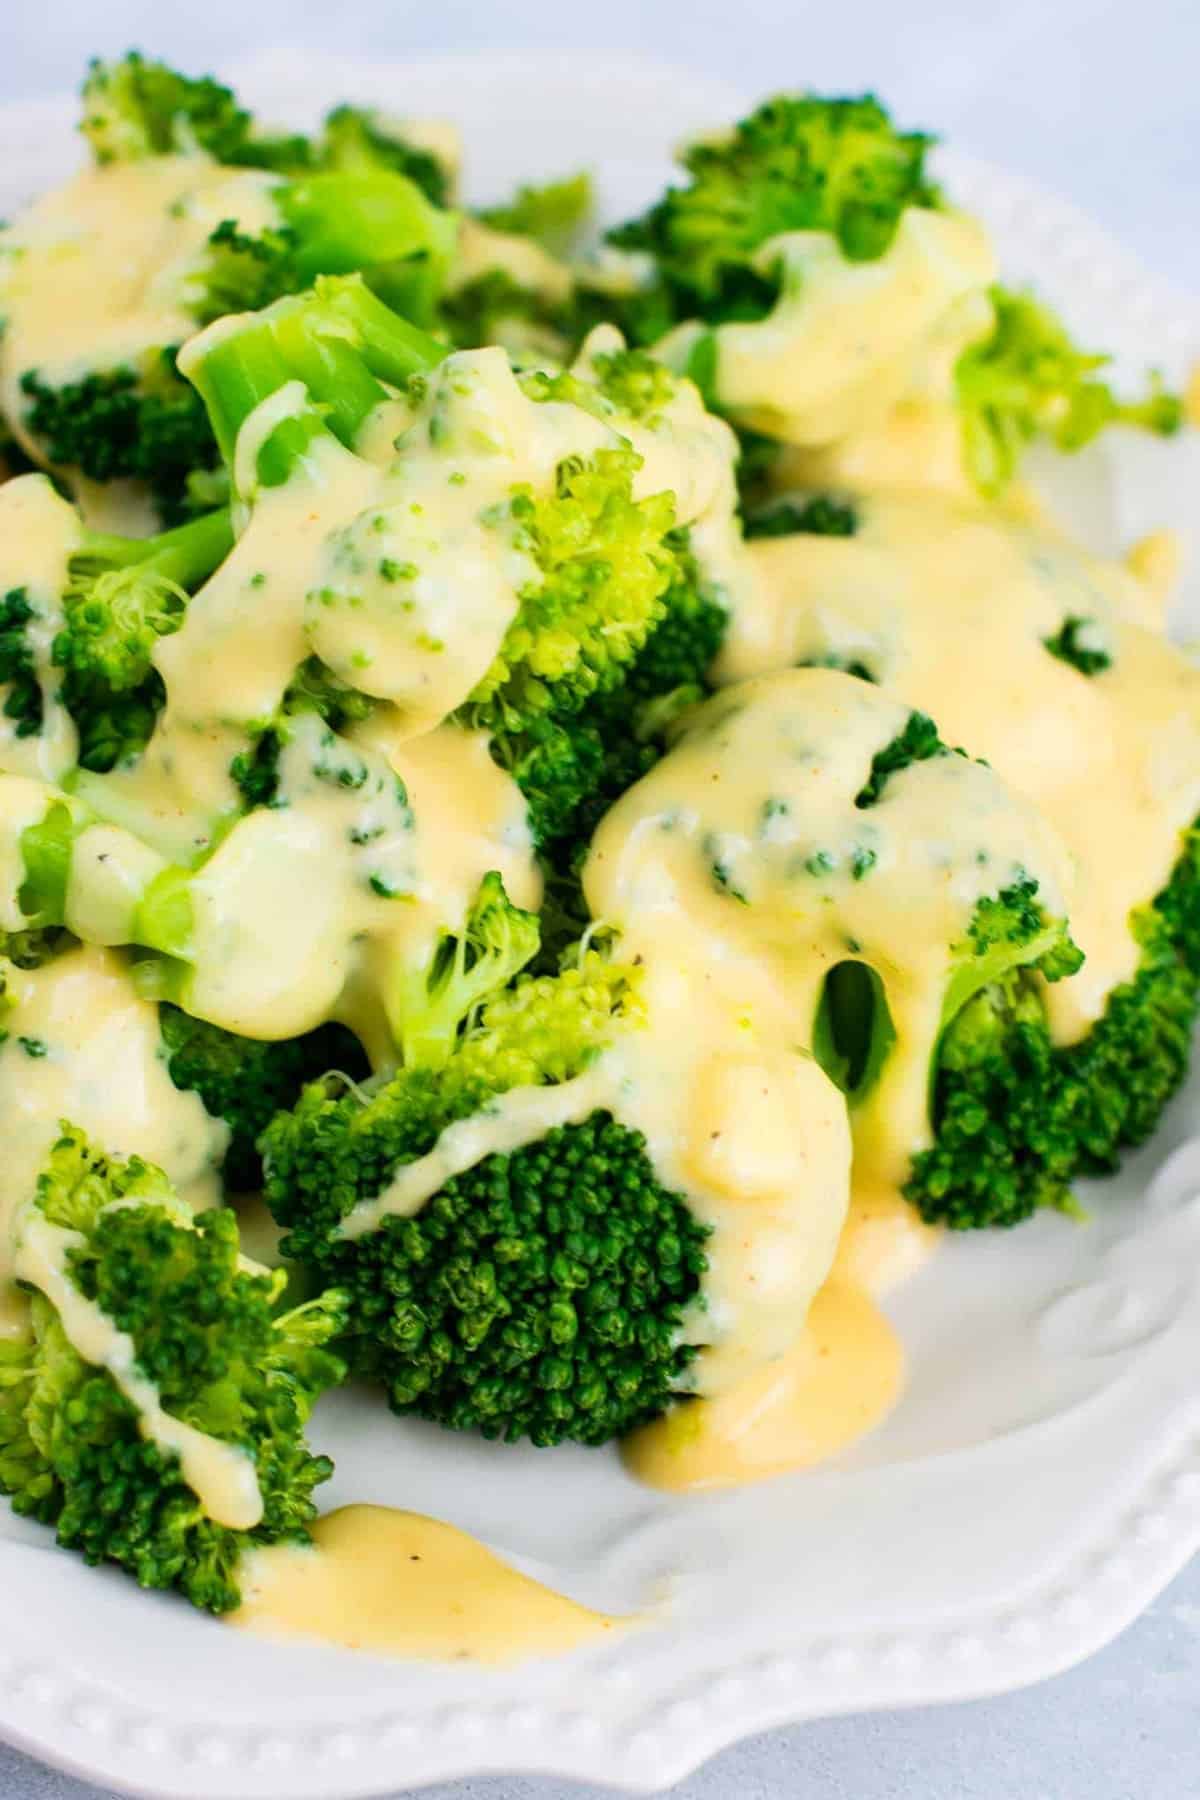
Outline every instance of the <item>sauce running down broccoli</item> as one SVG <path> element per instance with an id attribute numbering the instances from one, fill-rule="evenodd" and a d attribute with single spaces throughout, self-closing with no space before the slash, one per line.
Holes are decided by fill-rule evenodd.
<path id="1" fill-rule="evenodd" d="M 556 977 L 526 977 L 478 1005 L 479 980 L 435 982 L 438 1015 L 468 1020 L 458 1039 L 410 1025 L 412 1056 L 396 1074 L 354 1090 L 335 1078 L 308 1088 L 293 1113 L 279 1116 L 263 1137 L 268 1202 L 285 1232 L 286 1253 L 336 1276 L 351 1299 L 346 1344 L 354 1366 L 384 1384 L 393 1408 L 509 1440 L 602 1442 L 662 1410 L 697 1352 L 680 1338 L 683 1314 L 703 1279 L 705 1230 L 654 1172 L 643 1138 L 589 1090 L 587 1072 L 622 1033 L 639 1028 L 636 971 L 591 952 Z M 448 1160 L 441 1180 L 431 1176 L 420 1206 L 388 1206 L 388 1186 L 472 1127 L 479 1129 L 478 1155 Z M 506 1095 L 526 1104 L 540 1094 L 550 1102 L 544 1116 L 489 1155 L 488 1134 Z M 355 1220 L 374 1206 L 384 1210 L 358 1233 Z"/>
<path id="2" fill-rule="evenodd" d="M 941 198 L 924 171 L 931 138 L 922 132 L 899 132 L 875 97 L 833 99 L 803 93 L 769 100 L 722 137 L 689 145 L 682 158 L 690 183 L 670 190 L 645 216 L 614 229 L 608 236 L 617 247 L 651 254 L 662 303 L 655 336 L 674 323 L 697 315 L 710 323 L 761 318 L 773 306 L 778 289 L 757 256 L 762 246 L 787 231 L 830 232 L 851 262 L 871 261 L 886 253 L 905 207 L 937 208 Z"/>
<path id="3" fill-rule="evenodd" d="M 0 1343 L 0 1483 L 17 1512 L 55 1527 L 59 1543 L 94 1563 L 116 1561 L 146 1587 L 179 1589 L 196 1606 L 221 1614 L 239 1604 L 238 1560 L 248 1547 L 282 1541 L 304 1542 L 315 1511 L 311 1493 L 332 1471 L 328 1459 L 309 1452 L 303 1430 L 317 1395 L 342 1379 L 343 1365 L 326 1346 L 342 1325 L 343 1301 L 333 1292 L 282 1315 L 275 1310 L 286 1276 L 245 1264 L 239 1253 L 236 1215 L 223 1209 L 191 1216 L 160 1171 L 137 1158 L 116 1162 L 67 1126 L 16 1224 L 17 1272 L 32 1291 L 32 1335 L 26 1343 Z"/>

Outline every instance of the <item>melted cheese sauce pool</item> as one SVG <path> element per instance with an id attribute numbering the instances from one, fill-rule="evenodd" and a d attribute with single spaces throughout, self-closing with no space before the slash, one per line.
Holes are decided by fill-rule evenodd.
<path id="1" fill-rule="evenodd" d="M 651 1486 L 679 1493 L 735 1486 L 824 1462 L 858 1440 L 887 1417 L 904 1389 L 904 1347 L 875 1299 L 912 1273 L 933 1252 L 938 1236 L 893 1189 L 867 1187 L 855 1193 L 831 1273 L 811 1306 L 803 1330 L 790 1348 L 724 1395 L 685 1401 L 623 1441 L 622 1456 L 631 1473 Z"/>
<path id="2" fill-rule="evenodd" d="M 620 1633 L 633 1623 L 588 1609 L 514 1569 L 471 1536 L 437 1519 L 376 1506 L 349 1506 L 324 1516 L 313 1528 L 314 1547 L 280 1546 L 251 1554 L 241 1566 L 245 1601 L 229 1622 L 266 1636 L 306 1639 L 395 1656 L 499 1664 L 567 1652 Z"/>

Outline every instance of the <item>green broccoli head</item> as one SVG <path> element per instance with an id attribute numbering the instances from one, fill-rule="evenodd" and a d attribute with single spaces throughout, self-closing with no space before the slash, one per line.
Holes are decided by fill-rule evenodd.
<path id="1" fill-rule="evenodd" d="M 501 876 L 495 870 L 485 876 L 461 931 L 442 933 L 430 964 L 425 969 L 406 968 L 385 1002 L 406 1068 L 438 1066 L 449 1056 L 462 1024 L 487 997 L 510 980 L 533 958 L 540 942 L 537 916 L 515 906 L 507 897 Z"/>
<path id="2" fill-rule="evenodd" d="M 1051 1040 L 1040 984 L 1030 970 L 1014 970 L 982 987 L 949 1023 L 940 1048 L 932 1096 L 936 1143 L 915 1159 L 906 1193 L 927 1219 L 959 1229 L 1019 1223 L 1042 1205 L 1070 1209 L 1073 1177 L 1115 1170 L 1122 1151 L 1148 1140 L 1187 1071 L 1200 988 L 1200 845 L 1190 833 L 1168 885 L 1130 924 L 1142 952 L 1135 976 L 1112 992 L 1102 1016 L 1080 1043 L 1058 1048 Z M 1041 970 L 1048 980 L 1073 972 L 1072 961 L 1054 957 Z"/>
<path id="3" fill-rule="evenodd" d="M 79 733 L 78 765 L 101 773 L 137 758 L 148 740 L 165 696 L 162 681 L 152 659 L 157 641 L 180 630 L 191 593 L 215 570 L 233 544 L 229 512 L 221 509 L 151 539 L 125 539 L 87 532 L 69 561 L 70 585 L 62 598 L 62 626 L 52 642 L 53 666 L 62 672 L 60 696 Z"/>
<path id="4" fill-rule="evenodd" d="M 459 1165 L 416 1210 L 390 1214 L 356 1237 L 342 1229 L 356 1207 L 373 1202 L 459 1122 L 478 1119 L 482 1130 L 504 1094 L 560 1084 L 563 1096 L 619 1034 L 640 1024 L 635 972 L 592 952 L 557 977 L 527 977 L 489 1001 L 439 1066 L 409 1068 L 356 1094 L 328 1081 L 307 1089 L 294 1113 L 278 1117 L 264 1137 L 268 1203 L 286 1229 L 286 1251 L 337 1277 L 350 1296 L 349 1352 L 357 1369 L 384 1383 L 393 1408 L 509 1440 L 601 1442 L 664 1409 L 696 1353 L 680 1341 L 682 1318 L 703 1280 L 705 1233 L 680 1196 L 662 1186 L 641 1139 L 601 1105 L 580 1101 L 581 1116 L 543 1130 L 511 1150 Z"/>
<path id="5" fill-rule="evenodd" d="M 666 609 L 616 686 L 597 693 L 574 714 L 541 713 L 514 730 L 501 729 L 491 739 L 492 757 L 513 776 L 526 801 L 531 830 L 544 874 L 541 966 L 556 967 L 559 953 L 588 928 L 589 914 L 581 889 L 581 870 L 593 834 L 607 809 L 662 758 L 674 720 L 710 692 L 708 673 L 722 645 L 728 625 L 728 609 L 708 589 L 689 550 L 687 532 L 672 535 L 678 566 L 664 598 Z"/>
<path id="6" fill-rule="evenodd" d="M 166 65 L 131 51 L 116 61 L 91 60 L 82 91 L 83 114 L 79 125 L 99 165 L 138 160 L 147 157 L 202 150 L 219 162 L 234 162 L 248 142 L 252 121 L 230 90 L 210 77 L 189 78 Z"/>
<path id="7" fill-rule="evenodd" d="M 3 714 L 13 722 L 16 737 L 35 737 L 41 732 L 45 709 L 45 700 L 28 634 L 28 628 L 36 616 L 26 588 L 16 587 L 0 596 L 0 687 L 4 688 Z"/>
<path id="8" fill-rule="evenodd" d="M 403 126 L 393 124 L 377 111 L 342 104 L 329 112 L 314 152 L 314 163 L 327 169 L 367 173 L 375 171 L 401 175 L 416 186 L 435 207 L 446 208 L 452 203 L 453 173 L 432 152 L 405 138 Z"/>
<path id="9" fill-rule="evenodd" d="M 327 141 L 261 139 L 229 90 L 208 79 L 192 80 L 134 53 L 117 63 L 93 64 L 85 90 L 84 129 L 101 164 L 200 150 L 229 166 L 230 210 L 238 212 L 239 180 L 251 183 L 255 211 L 266 193 L 275 218 L 247 230 L 235 215 L 220 222 L 199 254 L 174 255 L 171 291 L 157 278 L 158 301 L 201 326 L 231 313 L 254 310 L 308 286 L 318 274 L 367 271 L 377 290 L 411 317 L 431 318 L 457 243 L 458 221 L 403 170 L 401 155 L 352 155 L 347 138 L 354 116 L 365 133 L 367 115 L 330 116 Z M 204 405 L 175 368 L 179 342 L 146 345 L 125 359 L 62 375 L 37 367 L 22 370 L 23 428 L 43 461 L 102 483 L 127 478 L 146 483 L 166 524 L 188 516 L 190 480 L 208 475 L 219 462 Z M 268 168 L 267 189 L 233 169 L 248 164 Z M 187 164 L 181 172 L 179 216 L 188 216 Z"/>
<path id="10" fill-rule="evenodd" d="M 1111 360 L 1105 355 L 1076 347 L 1058 316 L 1031 296 L 996 286 L 990 291 L 996 320 L 990 335 L 965 350 L 956 365 L 955 378 L 966 468 L 983 494 L 994 498 L 1009 485 L 1029 444 L 1043 438 L 1063 453 L 1082 449 L 1111 424 L 1131 425 L 1163 436 L 1176 434 L 1183 422 L 1183 404 L 1154 378 L 1146 394 L 1136 401 L 1121 401 L 1099 374 Z"/>
<path id="11" fill-rule="evenodd" d="M 303 1431 L 316 1396 L 343 1376 L 343 1364 L 325 1347 L 343 1323 L 342 1299 L 332 1293 L 280 1317 L 276 1311 L 283 1275 L 246 1266 L 239 1254 L 236 1216 L 222 1209 L 190 1218 L 160 1171 L 138 1160 L 113 1162 L 69 1125 L 53 1150 L 17 1226 L 17 1267 L 33 1291 L 31 1339 L 0 1346 L 0 1484 L 17 1512 L 56 1526 L 59 1544 L 79 1551 L 89 1563 L 115 1561 L 146 1587 L 176 1588 L 198 1607 L 224 1613 L 239 1604 L 238 1558 L 252 1545 L 304 1540 L 314 1511 L 312 1490 L 332 1472 L 328 1459 L 310 1454 Z M 256 1522 L 238 1526 L 219 1521 L 174 1433 L 154 1415 L 156 1407 L 166 1421 L 200 1435 L 211 1456 L 227 1459 L 257 1486 Z M 80 1306 L 130 1349 L 99 1367 L 75 1347 Z"/>
<path id="12" fill-rule="evenodd" d="M 224 1120 L 231 1134 L 221 1171 L 226 1190 L 238 1194 L 256 1191 L 262 1186 L 262 1164 L 257 1148 L 258 1139 L 276 1113 L 293 1105 L 305 1085 L 335 1069 L 349 1081 L 362 1081 L 370 1071 L 366 1056 L 354 1035 L 343 1026 L 331 1023 L 295 1039 L 267 1042 L 239 1037 L 166 1003 L 160 1007 L 159 1022 L 168 1071 L 177 1088 L 197 1092 L 210 1116 Z"/>
<path id="13" fill-rule="evenodd" d="M 523 184 L 508 202 L 480 210 L 479 218 L 493 229 L 518 236 L 530 238 L 554 255 L 564 255 L 571 249 L 592 213 L 594 196 L 591 178 L 584 172 L 539 185 Z"/>
<path id="14" fill-rule="evenodd" d="M 924 169 L 931 138 L 920 132 L 900 132 L 876 98 L 827 98 L 803 93 L 769 100 L 723 137 L 696 142 L 682 156 L 689 183 L 671 189 L 646 214 L 608 234 L 615 245 L 651 254 L 663 303 L 653 324 L 656 334 L 678 320 L 697 317 L 710 323 L 763 317 L 776 300 L 776 283 L 756 265 L 761 246 L 781 233 L 806 230 L 830 231 L 850 261 L 871 261 L 887 251 L 906 206 L 936 207 L 939 198 Z"/>
<path id="15" fill-rule="evenodd" d="M 515 543 L 535 561 L 541 578 L 520 591 L 521 606 L 493 665 L 469 699 L 463 715 L 473 725 L 487 730 L 515 729 L 541 713 L 573 714 L 593 695 L 614 687 L 654 626 L 665 616 L 665 597 L 676 573 L 675 555 L 669 540 L 675 521 L 673 497 L 667 492 L 635 501 L 631 488 L 641 460 L 630 448 L 599 449 L 590 459 L 570 458 L 559 464 L 554 493 L 540 496 L 527 489 L 516 493 L 509 505 Z"/>
<path id="16" fill-rule="evenodd" d="M 166 524 L 177 522 L 188 510 L 188 481 L 196 472 L 211 471 L 219 460 L 204 408 L 196 392 L 178 376 L 175 366 L 176 345 L 149 353 L 138 365 L 93 371 L 54 386 L 33 369 L 21 375 L 21 389 L 28 402 L 23 424 L 51 465 L 78 470 L 89 479 L 102 484 L 125 478 L 146 483 Z"/>

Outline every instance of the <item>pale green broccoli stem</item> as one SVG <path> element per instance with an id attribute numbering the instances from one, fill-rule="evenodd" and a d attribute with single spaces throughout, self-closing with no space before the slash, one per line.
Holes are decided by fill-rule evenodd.
<path id="1" fill-rule="evenodd" d="M 239 431 L 257 408 L 293 380 L 303 383 L 311 404 L 281 420 L 263 443 L 258 459 L 258 477 L 265 486 L 280 485 L 288 480 L 316 441 L 331 434 L 350 449 L 368 415 L 411 377 L 432 370 L 448 354 L 445 346 L 399 317 L 373 295 L 359 278 L 328 278 L 319 281 L 310 293 L 280 300 L 262 312 L 219 322 L 183 347 L 179 366 L 203 398 L 224 461 L 233 470 Z"/>
<path id="2" fill-rule="evenodd" d="M 152 538 L 134 539 L 87 531 L 82 544 L 71 556 L 71 574 L 80 585 L 111 571 L 136 569 L 189 591 L 200 585 L 220 564 L 233 546 L 234 537 L 229 508 L 221 508 Z"/>
<path id="3" fill-rule="evenodd" d="M 379 269 L 386 282 L 388 265 L 419 257 L 425 259 L 427 290 L 439 292 L 457 245 L 458 216 L 433 205 L 411 179 L 392 171 L 334 172 L 304 176 L 278 189 L 275 197 L 283 222 L 296 236 L 292 260 L 301 281 L 347 274 L 368 267 Z"/>

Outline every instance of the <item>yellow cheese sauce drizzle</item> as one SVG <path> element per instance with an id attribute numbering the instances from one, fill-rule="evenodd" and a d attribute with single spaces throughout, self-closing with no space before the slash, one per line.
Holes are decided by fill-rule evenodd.
<path id="1" fill-rule="evenodd" d="M 680 1493 L 737 1486 L 827 1461 L 882 1422 L 904 1389 L 905 1357 L 900 1340 L 876 1299 L 916 1269 L 933 1250 L 938 1237 L 894 1189 L 870 1188 L 854 1192 L 833 1268 L 811 1306 L 803 1330 L 789 1349 L 724 1395 L 683 1401 L 661 1418 L 631 1434 L 621 1447 L 629 1472 L 654 1487 Z"/>
<path id="2" fill-rule="evenodd" d="M 229 1618 L 233 1625 L 267 1636 L 303 1639 L 384 1654 L 436 1660 L 502 1664 L 568 1652 L 616 1635 L 633 1623 L 588 1609 L 513 1568 L 468 1534 L 430 1517 L 376 1506 L 356 1505 L 336 1510 L 316 1522 L 313 1547 L 280 1546 L 253 1553 L 242 1565 L 243 1605 Z"/>

